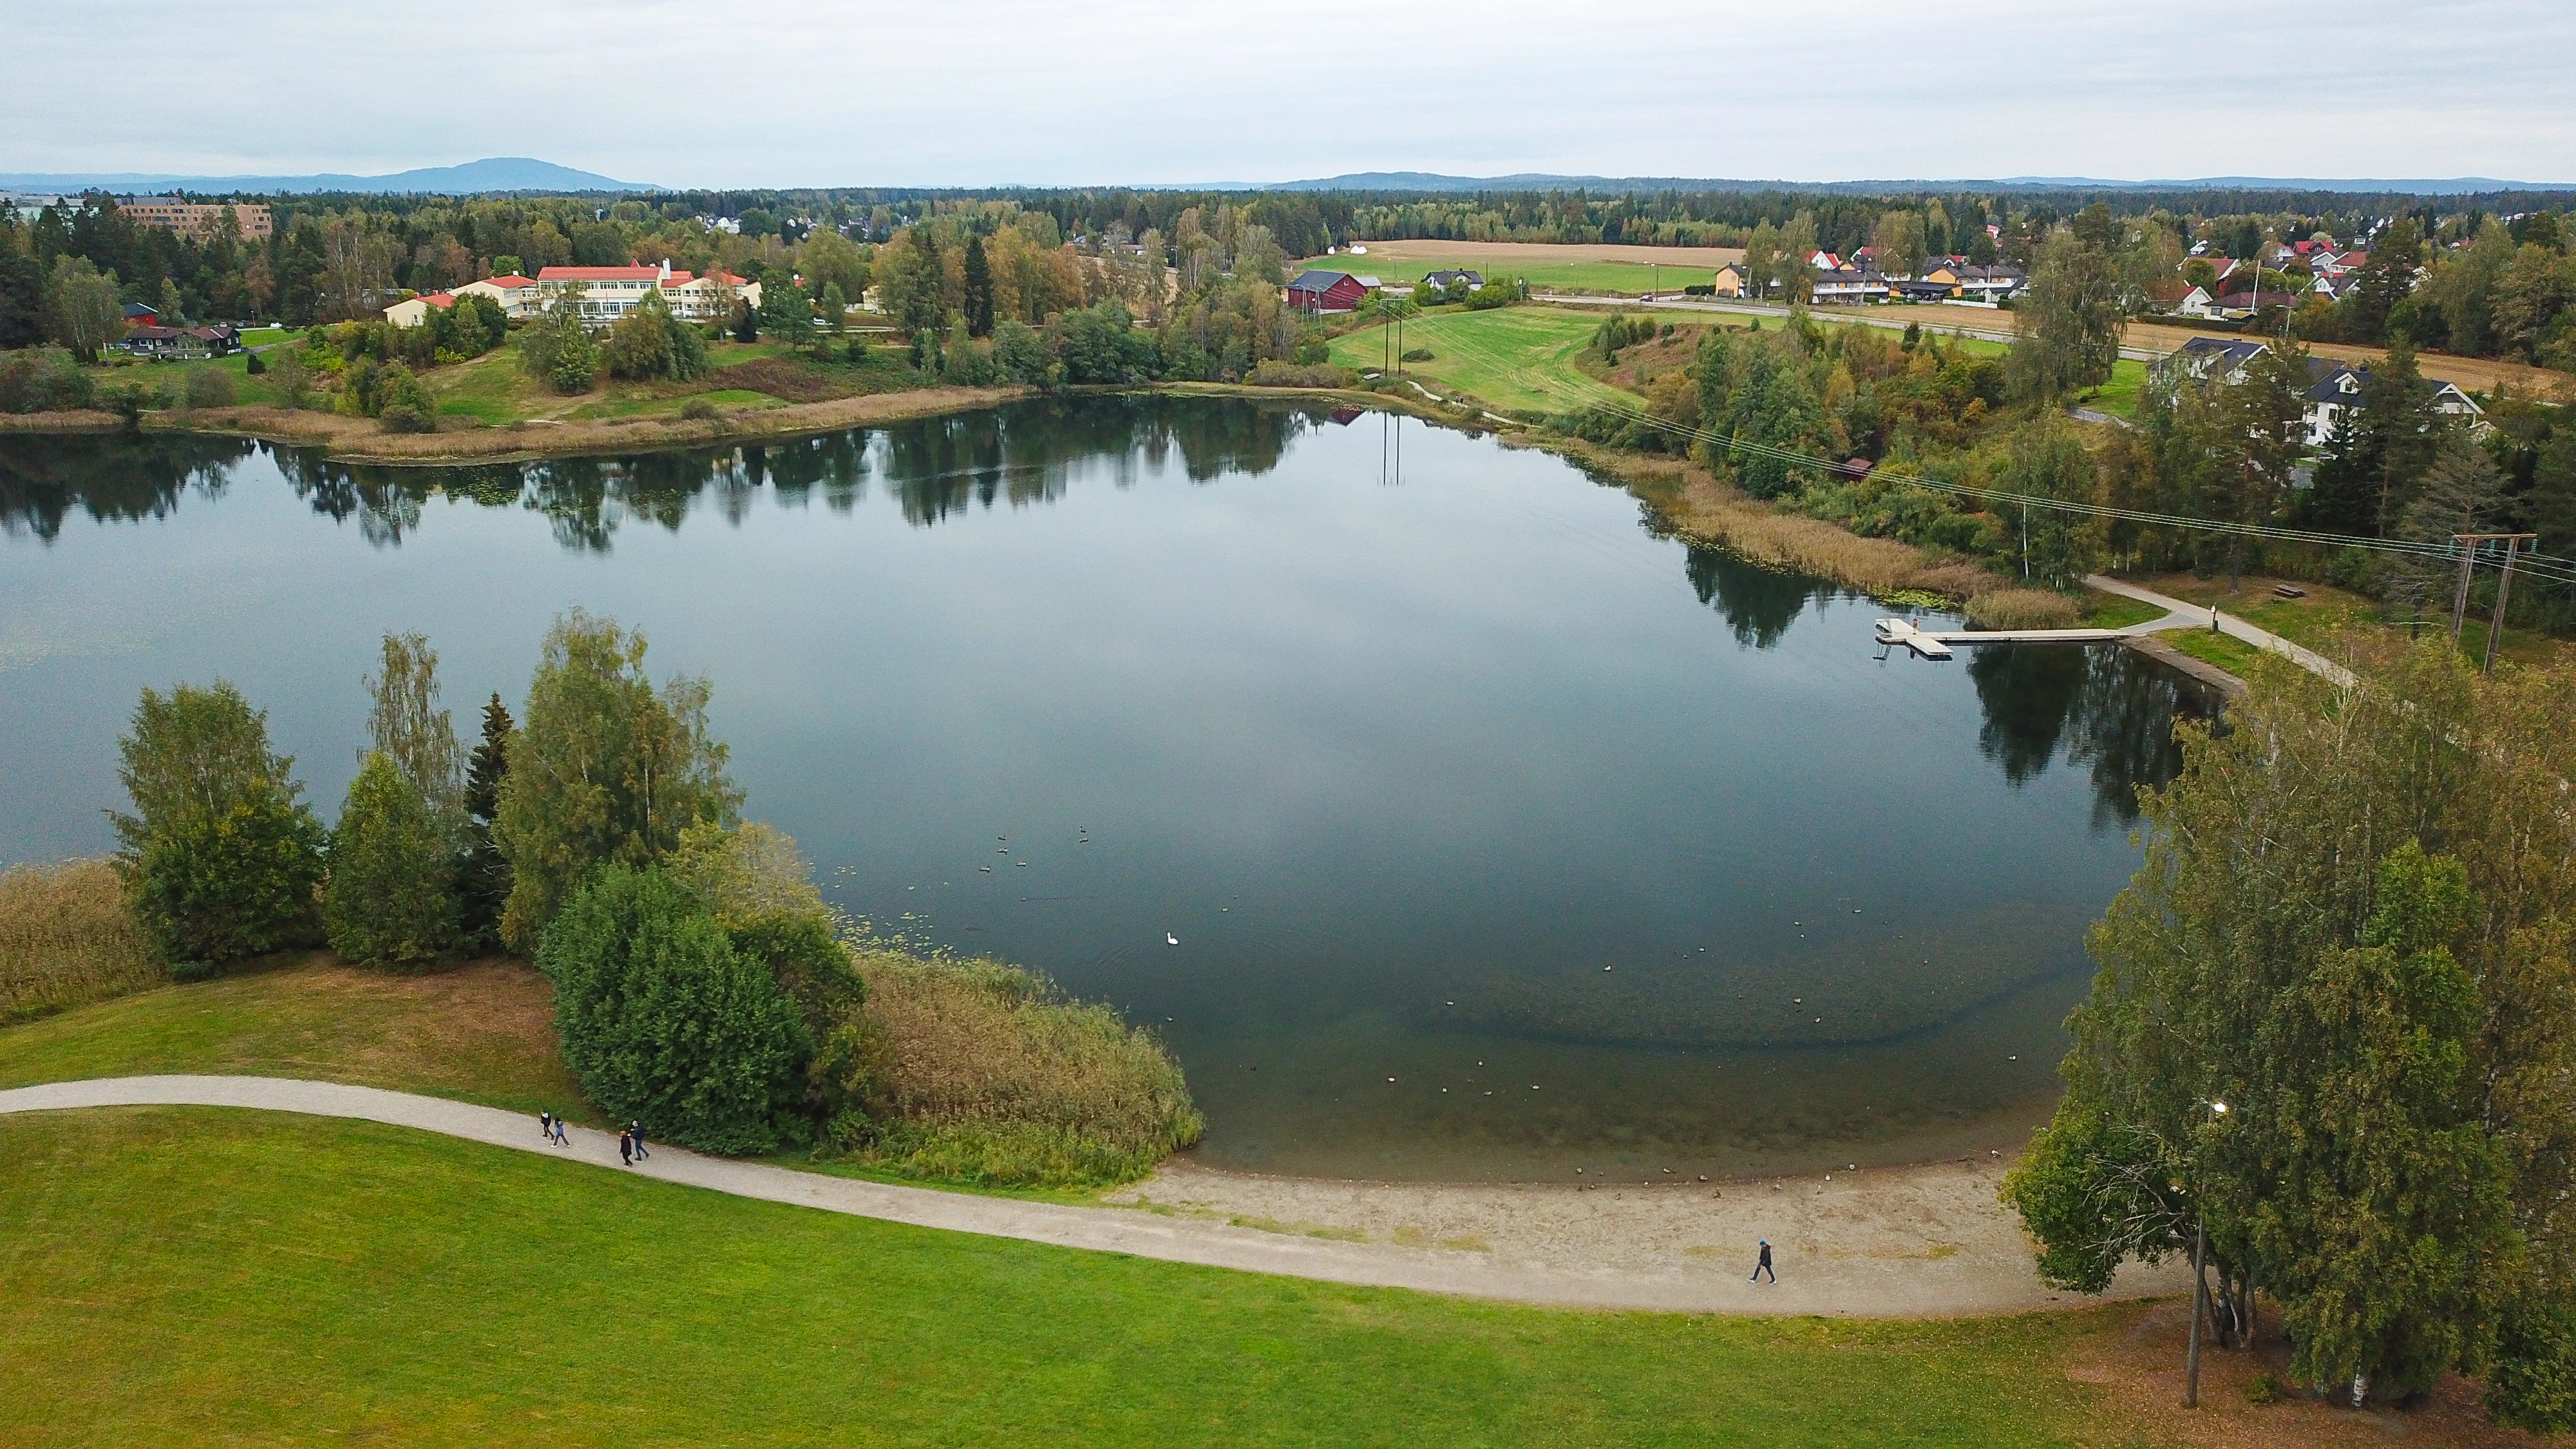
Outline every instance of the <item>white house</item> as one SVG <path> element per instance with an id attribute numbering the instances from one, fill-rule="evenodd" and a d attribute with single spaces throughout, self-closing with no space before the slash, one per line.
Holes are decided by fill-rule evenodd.
<path id="1" fill-rule="evenodd" d="M 667 260 L 656 266 L 549 266 L 542 269 L 534 282 L 540 306 L 571 299 L 586 324 L 600 328 L 611 324 L 650 294 L 659 293 L 677 318 L 694 321 L 723 320 L 736 297 L 757 309 L 760 301 L 760 285 L 720 271 L 702 276 L 672 269 Z"/>
<path id="2" fill-rule="evenodd" d="M 1862 303 L 1887 300 L 1890 288 L 1887 279 L 1877 273 L 1850 269 L 1817 272 L 1813 278 L 1812 299 L 1818 303 Z"/>
<path id="3" fill-rule="evenodd" d="M 477 295 L 492 297 L 511 321 L 536 317 L 558 299 L 572 299 L 586 325 L 595 329 L 609 326 L 647 296 L 658 292 L 678 319 L 701 322 L 721 321 L 730 316 L 735 298 L 759 307 L 761 285 L 721 271 L 702 275 L 672 270 L 667 261 L 657 266 L 591 267 L 548 266 L 534 279 L 515 274 L 476 281 L 439 293 L 413 298 L 384 309 L 385 318 L 397 326 L 418 326 L 431 306 L 450 307 L 458 297 Z"/>
<path id="4" fill-rule="evenodd" d="M 2370 380 L 2369 369 L 2312 357 L 2309 366 L 2313 381 L 2305 396 L 2305 423 L 2308 446 L 2320 447 L 2331 441 L 2352 411 L 2359 406 L 2362 392 Z M 2465 420 L 2474 431 L 2485 427 L 2482 408 L 2460 388 L 2447 381 L 2435 384 L 2433 408 L 2443 416 Z"/>
<path id="5" fill-rule="evenodd" d="M 454 296 L 481 295 L 490 297 L 502 307 L 506 318 L 513 320 L 522 320 L 535 315 L 541 310 L 540 294 L 535 280 L 515 273 L 476 281 L 450 289 Z"/>
<path id="6" fill-rule="evenodd" d="M 455 306 L 456 297 L 449 292 L 436 292 L 407 299 L 382 309 L 385 320 L 394 326 L 405 328 L 418 326 L 427 320 L 431 308 L 444 310 Z"/>

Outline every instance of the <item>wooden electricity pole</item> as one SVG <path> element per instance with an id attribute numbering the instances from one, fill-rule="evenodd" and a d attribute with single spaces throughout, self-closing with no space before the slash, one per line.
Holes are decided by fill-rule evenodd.
<path id="1" fill-rule="evenodd" d="M 2453 614 L 2453 640 L 2456 648 L 2463 634 L 2465 613 L 2469 600 L 2474 562 L 2478 546 L 2485 543 L 2503 543 L 2504 549 L 2501 570 L 2482 667 L 2483 672 L 2491 673 L 2504 623 L 2514 559 L 2522 543 L 2537 539 L 2534 533 L 2464 533 L 2451 536 L 2461 551 L 2461 568 L 2455 591 Z"/>

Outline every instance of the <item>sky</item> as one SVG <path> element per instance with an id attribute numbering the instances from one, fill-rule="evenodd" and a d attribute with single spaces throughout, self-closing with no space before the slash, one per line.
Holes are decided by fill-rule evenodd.
<path id="1" fill-rule="evenodd" d="M 2576 183 L 2576 4 L 2568 0 L 2339 0 L 2331 5 L 1878 0 L 1583 4 L 1490 0 L 1467 6 L 1319 0 L 1292 7 L 1127 0 L 916 0 L 890 5 L 794 0 L 451 0 L 435 7 L 328 0 L 15 0 L 0 108 L 0 172 L 380 173 L 494 156 L 533 156 L 647 185 L 723 187 L 1270 182 L 1375 170 L 1849 180 L 1894 178 L 2459 177 Z"/>

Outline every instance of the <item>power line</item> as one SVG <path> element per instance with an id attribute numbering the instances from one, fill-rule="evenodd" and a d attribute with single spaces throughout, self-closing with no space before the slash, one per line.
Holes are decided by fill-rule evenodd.
<path id="1" fill-rule="evenodd" d="M 2463 557 L 2455 544 L 2367 537 L 2159 513 L 1948 482 L 1904 472 L 1880 472 L 1872 475 L 1924 490 L 1953 493 L 1986 501 L 2139 523 L 2150 526 L 2187 529 L 2274 541 L 2448 560 Z M 1659 417 L 1625 404 L 1607 403 L 1569 391 L 1557 380 L 1506 364 L 1510 372 L 1532 390 L 1564 398 L 1579 406 L 1723 449 L 1733 455 L 1748 455 L 1849 478 L 1855 476 L 1845 464 Z M 2515 555 L 2514 570 L 2537 579 L 2576 586 L 2576 560 L 2534 552 Z"/>

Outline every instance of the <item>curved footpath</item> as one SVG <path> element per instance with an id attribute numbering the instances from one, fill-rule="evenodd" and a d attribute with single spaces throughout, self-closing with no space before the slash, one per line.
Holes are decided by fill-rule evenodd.
<path id="1" fill-rule="evenodd" d="M 636 1174 L 734 1195 L 925 1227 L 1310 1279 L 1575 1308 L 1897 1317 L 2007 1313 L 2075 1301 L 2040 1285 L 2016 1218 L 1993 1197 L 2003 1166 L 1997 1159 L 1803 1178 L 1633 1188 L 1359 1183 L 1249 1177 L 1174 1165 L 1098 1207 L 1047 1204 L 875 1183 L 658 1147 Z M 180 1105 L 279 1111 L 386 1123 L 616 1170 L 614 1134 L 572 1127 L 570 1149 L 546 1147 L 532 1116 L 438 1098 L 333 1083 L 264 1077 L 160 1076 L 68 1081 L 0 1091 L 0 1114 L 138 1105 Z M 2124 1271 L 2112 1296 L 2173 1295 L 2185 1284 L 2178 1264 L 2158 1271 Z M 1757 1238 L 1775 1245 L 1778 1285 L 1746 1283 Z"/>
<path id="2" fill-rule="evenodd" d="M 2213 610 L 2098 573 L 2084 578 L 2084 585 L 2100 591 L 2165 608 L 2167 615 L 2118 631 L 2133 637 L 2208 626 Z M 2218 614 L 2219 632 L 2264 650 L 2280 654 L 2302 668 L 2347 689 L 2358 683 L 2355 675 L 2343 666 L 2290 640 L 2223 613 Z"/>

